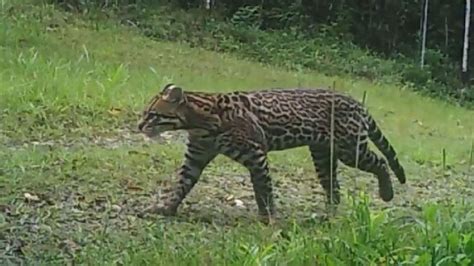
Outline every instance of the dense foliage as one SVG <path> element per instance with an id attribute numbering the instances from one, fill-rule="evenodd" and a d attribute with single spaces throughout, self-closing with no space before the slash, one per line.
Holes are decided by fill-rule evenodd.
<path id="1" fill-rule="evenodd" d="M 309 68 L 329 74 L 346 73 L 375 80 L 386 79 L 399 81 L 412 86 L 419 90 L 447 98 L 455 98 L 462 103 L 473 101 L 474 93 L 461 82 L 460 70 L 464 29 L 464 1 L 431 1 L 429 5 L 427 44 L 425 67 L 420 69 L 420 29 L 424 0 L 408 1 L 382 1 L 306 0 L 292 1 L 288 0 L 266 1 L 246 0 L 242 1 L 222 0 L 214 0 L 211 12 L 203 12 L 204 1 L 178 0 L 163 1 L 141 0 L 53 0 L 70 9 L 85 11 L 113 9 L 118 10 L 122 21 L 138 26 L 149 36 L 167 40 L 180 41 L 214 50 L 234 52 L 243 56 L 263 62 L 297 68 Z"/>

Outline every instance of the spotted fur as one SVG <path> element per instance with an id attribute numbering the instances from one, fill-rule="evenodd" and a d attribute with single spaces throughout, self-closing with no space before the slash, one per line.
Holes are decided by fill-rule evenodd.
<path id="1" fill-rule="evenodd" d="M 271 179 L 269 173 L 267 159 L 268 152 L 303 146 L 308 146 L 321 184 L 327 194 L 327 202 L 336 204 L 340 202 L 339 184 L 336 173 L 338 161 L 352 167 L 374 174 L 378 180 L 380 198 L 389 202 L 394 196 L 388 166 L 393 170 L 400 183 L 406 183 L 405 171 L 399 162 L 395 151 L 364 106 L 352 98 L 341 93 L 324 89 L 272 89 L 248 92 L 210 93 L 185 91 L 174 84 L 168 84 L 148 104 L 138 125 L 139 130 L 151 137 L 161 132 L 175 130 L 188 130 L 187 150 L 184 161 L 178 172 L 179 179 L 175 185 L 162 195 L 161 204 L 153 207 L 151 211 L 167 215 L 174 215 L 179 205 L 197 182 L 204 168 L 220 153 L 244 165 L 249 171 L 260 216 L 266 216 L 275 214 Z M 368 148 L 369 138 L 386 158 L 388 163 Z"/>

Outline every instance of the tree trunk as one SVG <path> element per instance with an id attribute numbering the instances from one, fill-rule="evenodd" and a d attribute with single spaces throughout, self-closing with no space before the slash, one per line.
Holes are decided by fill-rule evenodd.
<path id="1" fill-rule="evenodd" d="M 422 69 L 424 66 L 425 57 L 426 45 L 427 24 L 428 16 L 428 10 L 429 0 L 425 0 L 424 10 L 423 15 L 423 22 L 422 39 L 421 56 L 421 60 L 420 65 Z M 469 1 L 471 0 L 466 0 Z"/>
<path id="2" fill-rule="evenodd" d="M 462 72 L 461 77 L 462 81 L 465 86 L 469 84 L 470 80 L 468 68 L 468 58 L 469 40 L 469 36 L 470 16 L 471 0 L 466 0 L 465 13 L 465 17 L 464 38 L 463 52 L 462 61 Z"/>
<path id="3" fill-rule="evenodd" d="M 445 42 L 444 47 L 445 45 L 444 49 L 445 47 L 445 53 L 448 54 L 449 46 L 449 33 L 448 18 L 446 14 L 444 21 L 445 20 L 444 22 L 445 26 Z"/>

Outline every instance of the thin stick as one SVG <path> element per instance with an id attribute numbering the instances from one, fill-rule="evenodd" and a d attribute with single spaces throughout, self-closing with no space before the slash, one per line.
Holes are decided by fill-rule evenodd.
<path id="1" fill-rule="evenodd" d="M 365 105 L 366 101 L 367 93 L 367 91 L 365 91 L 363 92 L 362 105 Z"/>
<path id="2" fill-rule="evenodd" d="M 470 168 L 473 164 L 474 160 L 474 140 L 471 140 L 470 158 L 469 162 L 469 166 Z"/>
<path id="3" fill-rule="evenodd" d="M 444 172 L 446 169 L 446 151 L 444 147 L 442 150 L 442 168 Z"/>
<path id="4" fill-rule="evenodd" d="M 358 169 L 358 165 L 360 157 L 360 153 L 359 149 L 360 143 L 360 139 L 362 131 L 362 125 L 359 129 L 357 137 L 356 149 L 355 168 Z M 365 105 L 367 95 L 367 91 L 365 91 L 363 92 L 362 105 Z M 354 191 L 353 195 L 355 199 L 355 192 L 357 188 L 357 178 L 354 178 Z"/>
<path id="5" fill-rule="evenodd" d="M 331 211 L 333 208 L 332 209 L 333 202 L 333 178 L 334 172 L 333 174 L 334 160 L 334 131 L 335 101 L 335 94 L 333 94 L 331 105 L 331 112 L 330 133 L 330 201 Z M 334 80 L 332 90 L 335 91 L 335 87 L 336 85 Z"/>

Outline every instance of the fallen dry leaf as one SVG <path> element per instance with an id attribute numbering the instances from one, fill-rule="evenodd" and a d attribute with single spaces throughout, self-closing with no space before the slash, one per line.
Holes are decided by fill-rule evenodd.
<path id="1" fill-rule="evenodd" d="M 111 206 L 111 209 L 117 212 L 120 212 L 122 209 L 122 207 L 118 205 L 115 204 Z"/>
<path id="2" fill-rule="evenodd" d="M 24 193 L 24 198 L 28 200 L 29 201 L 37 202 L 41 200 L 40 199 L 38 196 L 30 194 L 31 193 Z"/>
<path id="3" fill-rule="evenodd" d="M 70 239 L 62 241 L 59 245 L 60 248 L 65 250 L 65 251 L 70 253 L 74 253 L 82 248 L 77 244 L 77 243 L 72 240 L 68 240 Z"/>
<path id="4" fill-rule="evenodd" d="M 159 135 L 166 140 L 171 140 L 174 136 L 174 134 L 170 132 L 164 132 Z"/>
<path id="5" fill-rule="evenodd" d="M 122 110 L 119 108 L 117 108 L 113 107 L 109 109 L 108 112 L 111 115 L 116 116 L 120 114 Z"/>
<path id="6" fill-rule="evenodd" d="M 128 190 L 135 191 L 143 191 L 143 188 L 135 185 L 128 185 L 127 188 Z"/>
<path id="7" fill-rule="evenodd" d="M 128 151 L 128 154 L 133 155 L 142 155 L 149 156 L 150 154 L 146 152 L 133 150 L 129 150 L 131 151 Z"/>
<path id="8" fill-rule="evenodd" d="M 234 202 L 236 207 L 240 208 L 244 208 L 245 207 L 243 201 L 239 200 L 240 199 L 235 199 Z"/>

